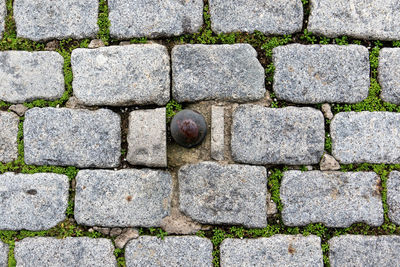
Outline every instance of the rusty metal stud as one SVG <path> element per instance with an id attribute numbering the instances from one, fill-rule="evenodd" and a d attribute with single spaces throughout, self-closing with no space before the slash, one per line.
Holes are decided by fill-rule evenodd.
<path id="1" fill-rule="evenodd" d="M 187 148 L 191 148 L 196 146 L 200 144 L 204 139 L 207 133 L 207 125 L 203 116 L 199 113 L 195 111 L 189 109 L 185 109 L 177 113 L 173 118 L 171 124 L 171 134 L 174 140 L 180 145 Z"/>

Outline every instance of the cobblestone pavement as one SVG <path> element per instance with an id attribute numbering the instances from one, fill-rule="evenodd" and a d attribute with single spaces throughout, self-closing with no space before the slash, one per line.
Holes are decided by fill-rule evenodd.
<path id="1" fill-rule="evenodd" d="M 357 266 L 400 266 L 400 92 L 400 0 L 282 0 L 276 1 L 246 0 L 0 0 L 0 266 Z M 170 135 L 170 121 L 176 113 L 185 108 L 200 112 L 207 122 L 207 135 L 202 144 L 190 149 L 179 146 Z"/>

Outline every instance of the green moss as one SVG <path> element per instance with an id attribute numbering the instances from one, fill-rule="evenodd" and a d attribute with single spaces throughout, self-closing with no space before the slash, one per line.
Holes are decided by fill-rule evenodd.
<path id="1" fill-rule="evenodd" d="M 176 114 L 177 113 L 182 110 L 182 105 L 180 104 L 176 101 L 172 99 L 172 100 L 169 101 L 166 106 L 166 120 L 168 124 Z"/>
<path id="2" fill-rule="evenodd" d="M 268 177 L 268 187 L 269 191 L 271 194 L 271 199 L 276 203 L 278 211 L 282 211 L 283 206 L 282 205 L 280 197 L 280 187 L 283 176 L 283 172 L 287 170 L 286 166 L 282 169 L 274 168 L 269 170 Z"/>
<path id="3" fill-rule="evenodd" d="M 109 45 L 110 36 L 109 26 L 111 25 L 108 17 L 108 9 L 107 0 L 99 0 L 99 6 L 98 25 L 99 27 L 98 38 L 102 40 L 105 45 Z"/>
<path id="4" fill-rule="evenodd" d="M 115 256 L 117 260 L 117 266 L 120 267 L 126 267 L 126 263 L 124 255 L 125 254 L 125 250 L 123 249 L 115 248 L 114 253 Z"/>
<path id="5" fill-rule="evenodd" d="M 306 29 L 304 29 L 303 33 L 304 34 L 300 36 L 300 39 L 306 41 L 311 44 L 314 44 L 318 42 L 316 41 L 318 41 L 316 36 L 315 36 L 310 32 Z"/>

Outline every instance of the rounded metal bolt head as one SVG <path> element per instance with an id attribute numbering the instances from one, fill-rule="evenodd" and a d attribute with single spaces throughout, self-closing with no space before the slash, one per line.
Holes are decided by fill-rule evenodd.
<path id="1" fill-rule="evenodd" d="M 180 145 L 187 148 L 191 148 L 196 146 L 200 144 L 204 139 L 207 133 L 207 125 L 205 120 L 203 116 L 199 113 L 195 111 L 189 109 L 185 109 L 177 113 L 173 118 L 171 124 L 171 134 L 174 140 Z"/>

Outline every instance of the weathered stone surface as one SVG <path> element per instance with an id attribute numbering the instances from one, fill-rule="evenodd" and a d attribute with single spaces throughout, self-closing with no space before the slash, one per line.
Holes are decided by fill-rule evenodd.
<path id="1" fill-rule="evenodd" d="M 112 228 L 110 231 L 110 236 L 113 237 L 118 236 L 122 233 L 122 229 L 120 228 Z"/>
<path id="2" fill-rule="evenodd" d="M 400 2 L 397 0 L 388 0 L 384 1 L 378 0 L 361 1 L 357 0 L 311 0 L 311 13 L 308 24 L 308 30 L 313 33 L 330 37 L 336 37 L 344 35 L 362 39 L 383 40 L 396 40 L 400 39 L 400 29 L 398 26 L 400 23 Z"/>
<path id="3" fill-rule="evenodd" d="M 389 176 L 389 178 L 386 185 L 387 187 L 387 202 L 389 210 L 388 213 L 389 219 L 394 223 L 398 225 L 400 225 L 400 172 L 396 171 L 392 171 Z"/>
<path id="4" fill-rule="evenodd" d="M 400 236 L 388 235 L 390 236 L 373 236 L 351 235 L 346 235 L 335 237 L 329 240 L 329 258 L 331 267 L 364 266 L 398 266 L 400 261 Z"/>
<path id="5" fill-rule="evenodd" d="M 194 220 L 202 223 L 213 224 L 228 224 L 243 225 L 247 227 L 252 227 L 261 228 L 267 226 L 267 208 L 266 204 L 267 186 L 267 178 L 265 167 L 238 165 L 222 165 L 212 162 L 202 162 L 197 164 L 186 165 L 181 168 L 178 173 L 179 185 L 179 196 L 180 210 Z"/>
<path id="6" fill-rule="evenodd" d="M 322 158 L 321 157 L 320 166 L 320 170 L 323 171 L 331 171 L 340 170 L 340 165 L 336 160 L 335 158 L 328 154 L 324 154 Z"/>
<path id="7" fill-rule="evenodd" d="M 264 69 L 258 60 L 256 51 L 248 44 L 235 44 L 233 45 L 181 45 L 175 46 L 172 50 L 172 73 L 173 85 L 172 92 L 173 98 L 180 102 L 194 102 L 202 100 L 223 100 L 244 102 L 254 100 L 263 99 L 265 92 L 265 73 Z"/>
<path id="8" fill-rule="evenodd" d="M 105 235 L 109 235 L 110 233 L 111 228 L 110 230 L 110 228 L 102 227 L 93 227 L 93 230 L 101 233 Z"/>
<path id="9" fill-rule="evenodd" d="M 22 117 L 28 109 L 27 107 L 22 104 L 14 104 L 9 107 L 9 110 Z"/>
<path id="10" fill-rule="evenodd" d="M 127 158 L 128 162 L 134 165 L 141 165 L 153 167 L 167 167 L 166 120 L 166 108 L 157 108 L 159 109 L 145 110 L 136 110 L 131 112 L 129 118 L 129 126 L 127 139 L 128 145 L 128 151 Z"/>
<path id="11" fill-rule="evenodd" d="M 95 266 L 116 266 L 117 264 L 114 254 L 114 247 L 111 241 L 103 238 L 73 237 L 68 237 L 64 239 L 60 239 L 44 237 L 37 237 L 35 238 L 26 238 L 21 241 L 16 242 L 15 247 L 15 258 L 18 266 L 58 266 L 62 267 Z"/>
<path id="12" fill-rule="evenodd" d="M 88 46 L 88 48 L 92 48 L 90 49 L 96 48 L 103 47 L 105 46 L 104 42 L 100 39 L 94 39 L 93 41 L 92 39 Z"/>
<path id="13" fill-rule="evenodd" d="M 328 118 L 326 119 L 332 120 L 334 116 L 332 112 L 330 104 L 326 103 L 321 105 L 321 110 L 323 113 L 325 118 Z"/>
<path id="14" fill-rule="evenodd" d="M 108 227 L 133 227 L 137 226 L 148 227 L 156 227 L 160 226 L 162 219 L 169 215 L 172 185 L 172 180 L 171 176 L 168 172 L 145 169 L 140 170 L 136 169 L 128 169 L 119 171 L 97 170 L 83 170 L 79 172 L 76 178 L 77 182 L 76 188 L 75 205 L 75 218 L 78 224 Z"/>
<path id="15" fill-rule="evenodd" d="M 203 228 L 201 224 L 194 221 L 190 218 L 189 217 L 184 215 L 179 211 L 179 207 L 175 207 L 171 208 L 171 214 L 163 219 L 161 224 L 161 228 L 165 231 L 170 234 L 178 234 L 183 235 L 194 234 L 196 233 Z"/>
<path id="16" fill-rule="evenodd" d="M 57 51 L 57 49 L 60 49 L 60 41 L 58 40 L 55 40 L 47 42 L 45 47 L 44 50 L 47 51 Z"/>
<path id="17" fill-rule="evenodd" d="M 210 0 L 211 27 L 215 33 L 246 32 L 252 33 L 255 31 L 259 31 L 265 34 L 289 34 L 301 31 L 303 22 L 303 6 L 300 0 L 261 1 L 261 0 Z"/>
<path id="18" fill-rule="evenodd" d="M 310 108 L 305 108 L 291 107 L 276 109 L 253 105 L 242 105 L 235 110 L 233 116 L 231 148 L 232 148 L 232 156 L 235 161 L 243 163 L 258 164 L 287 164 L 291 165 L 312 164 L 318 164 L 324 150 L 325 129 L 323 116 L 320 111 Z"/>
<path id="19" fill-rule="evenodd" d="M 109 18 L 111 23 L 110 30 L 111 36 L 116 38 L 125 39 L 136 37 L 150 37 L 177 36 L 186 33 L 193 33 L 199 30 L 203 23 L 203 0 L 164 0 L 160 2 L 159 0 L 108 0 L 109 14 Z"/>
<path id="20" fill-rule="evenodd" d="M 290 226 L 302 226 L 311 223 L 322 223 L 329 227 L 348 227 L 354 223 L 363 222 L 373 226 L 379 226 L 384 222 L 384 218 L 382 202 L 380 191 L 380 178 L 375 172 L 329 172 L 311 171 L 307 172 L 295 171 L 288 171 L 284 173 L 280 190 L 280 196 L 283 204 L 282 219 L 284 224 Z"/>
<path id="21" fill-rule="evenodd" d="M 53 100 L 61 97 L 65 89 L 64 86 L 63 65 L 64 61 L 62 56 L 56 52 L 41 51 L 39 52 L 13 51 L 4 51 L 0 53 L 0 100 L 13 103 L 21 103 L 38 99 Z"/>
<path id="22" fill-rule="evenodd" d="M 339 113 L 335 116 L 330 125 L 330 132 L 332 140 L 332 154 L 339 162 L 344 164 L 357 163 L 382 163 L 391 164 L 400 163 L 400 114 L 388 112 L 366 112 L 347 112 Z"/>
<path id="23" fill-rule="evenodd" d="M 0 111 L 0 162 L 7 163 L 17 159 L 18 154 L 18 150 L 17 137 L 18 133 L 19 117 L 15 114 L 10 112 L 6 112 Z"/>
<path id="24" fill-rule="evenodd" d="M 3 37 L 3 33 L 5 29 L 5 25 L 6 11 L 6 0 L 0 0 L 0 39 Z"/>
<path id="25" fill-rule="evenodd" d="M 122 249 L 126 244 L 129 240 L 138 238 L 139 237 L 139 233 L 137 229 L 129 228 L 127 228 L 123 230 L 123 231 L 115 240 L 115 246 L 118 248 Z"/>
<path id="26" fill-rule="evenodd" d="M 21 230 L 23 229 L 36 231 L 48 229 L 55 226 L 60 222 L 65 219 L 65 212 L 68 205 L 68 192 L 69 186 L 68 177 L 64 175 L 46 173 L 26 174 L 6 173 L 0 176 L 0 210 L 2 215 L 0 217 L 0 230 Z"/>
<path id="27" fill-rule="evenodd" d="M 321 240 L 319 237 L 312 235 L 308 236 L 296 235 L 275 235 L 269 238 L 247 239 L 225 239 L 222 243 L 220 249 L 221 267 L 260 266 L 323 266 L 323 259 L 321 245 Z"/>
<path id="28" fill-rule="evenodd" d="M 380 85 L 382 90 L 381 97 L 384 101 L 392 103 L 399 105 L 400 103 L 400 48 L 384 48 L 380 50 L 379 57 L 378 77 Z"/>
<path id="29" fill-rule="evenodd" d="M 170 60 L 166 47 L 156 44 L 135 44 L 137 45 L 104 47 L 96 49 L 75 49 L 72 53 L 71 58 L 72 70 L 74 75 L 74 79 L 72 84 L 75 96 L 86 105 L 104 105 L 117 106 L 139 104 L 137 105 L 151 104 L 164 105 L 169 101 L 170 93 Z"/>
<path id="30" fill-rule="evenodd" d="M 225 150 L 224 143 L 224 107 L 214 106 L 212 106 L 211 117 L 211 157 L 216 160 L 223 160 L 224 158 L 224 148 Z"/>
<path id="31" fill-rule="evenodd" d="M 0 265 L 1 267 L 5 267 L 8 266 L 8 253 L 9 249 L 8 245 L 0 241 Z"/>
<path id="32" fill-rule="evenodd" d="M 19 37 L 30 39 L 36 41 L 54 39 L 64 39 L 71 38 L 76 39 L 91 38 L 96 37 L 99 28 L 97 23 L 99 2 L 96 0 L 86 0 L 83 2 L 79 0 L 14 0 L 14 17 L 16 24 L 18 38 Z"/>
<path id="33" fill-rule="evenodd" d="M 278 98 L 295 103 L 311 104 L 329 102 L 340 103 L 354 103 L 362 101 L 368 96 L 370 81 L 369 75 L 370 71 L 368 48 L 358 45 L 341 46 L 337 45 L 312 45 L 290 44 L 292 45 L 280 46 L 273 49 L 273 61 L 275 68 L 273 89 Z"/>
<path id="34" fill-rule="evenodd" d="M 43 165 L 75 166 L 80 167 L 115 167 L 119 165 L 121 141 L 121 136 L 120 119 L 119 115 L 109 110 L 103 109 L 95 111 L 67 109 L 45 108 L 34 108 L 27 111 L 25 115 L 24 128 L 24 155 L 26 164 Z"/>
<path id="35" fill-rule="evenodd" d="M 127 244 L 125 251 L 125 257 L 127 266 L 131 267 L 138 266 L 190 266 L 209 267 L 213 266 L 212 261 L 212 253 L 213 247 L 211 241 L 205 238 L 201 238 L 196 236 L 168 236 L 163 239 L 150 236 L 143 236 L 138 239 L 132 240 Z"/>

